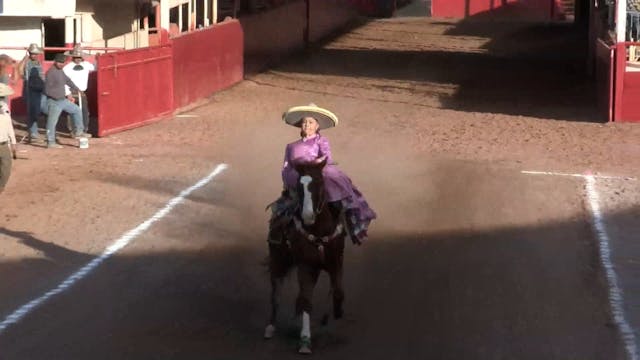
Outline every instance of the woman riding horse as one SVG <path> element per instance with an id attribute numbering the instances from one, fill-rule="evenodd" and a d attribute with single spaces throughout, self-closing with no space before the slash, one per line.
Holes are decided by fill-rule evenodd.
<path id="1" fill-rule="evenodd" d="M 313 163 L 317 164 L 325 160 L 327 164 L 323 170 L 325 188 L 331 208 L 337 211 L 344 211 L 347 228 L 352 241 L 357 244 L 361 244 L 368 236 L 367 230 L 371 221 L 376 218 L 376 214 L 369 206 L 363 195 L 352 182 L 350 178 L 339 169 L 333 161 L 330 146 L 328 139 L 320 134 L 320 130 L 336 126 L 339 120 L 333 113 L 314 104 L 290 108 L 283 116 L 283 120 L 288 124 L 301 128 L 300 139 L 286 146 L 282 174 L 285 192 L 293 193 L 296 189 L 299 177 L 295 166 L 298 164 Z"/>
<path id="2" fill-rule="evenodd" d="M 362 195 L 347 176 L 337 168 L 332 159 L 328 140 L 319 134 L 318 130 L 336 126 L 338 118 L 328 110 L 312 105 L 290 108 L 283 116 L 284 122 L 301 128 L 301 139 L 287 145 L 282 173 L 284 188 L 282 197 L 270 205 L 273 214 L 270 222 L 269 249 L 272 292 L 271 297 L 272 310 L 270 321 L 265 331 L 265 338 L 271 338 L 274 334 L 281 287 L 284 277 L 294 264 L 298 267 L 299 294 L 296 303 L 296 313 L 302 316 L 302 326 L 299 353 L 310 353 L 310 319 L 312 294 L 321 269 L 329 273 L 333 296 L 334 318 L 342 318 L 342 304 L 344 297 L 342 286 L 342 266 L 345 235 L 358 245 L 367 238 L 367 228 L 376 215 Z"/>

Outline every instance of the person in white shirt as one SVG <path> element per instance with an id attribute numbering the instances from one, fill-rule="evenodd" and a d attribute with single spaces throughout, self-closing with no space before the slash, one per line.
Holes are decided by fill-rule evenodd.
<path id="1" fill-rule="evenodd" d="M 72 61 L 67 64 L 63 67 L 63 71 L 73 82 L 80 90 L 78 94 L 72 94 L 67 86 L 66 89 L 67 94 L 73 95 L 82 110 L 84 131 L 89 134 L 89 107 L 85 91 L 87 90 L 88 84 L 89 73 L 95 70 L 95 66 L 91 63 L 84 60 L 84 55 L 78 44 L 73 49 L 73 50 L 65 52 L 65 55 L 72 57 Z M 69 126 L 72 135 L 76 133 L 73 128 Z M 72 125 L 69 120 L 68 125 Z"/>
<path id="2" fill-rule="evenodd" d="M 12 161 L 16 158 L 16 140 L 11 117 L 6 102 L 0 100 L 0 194 L 3 190 L 11 174 Z M 5 84 L 0 83 L 0 97 L 7 97 L 13 94 L 12 88 Z"/>

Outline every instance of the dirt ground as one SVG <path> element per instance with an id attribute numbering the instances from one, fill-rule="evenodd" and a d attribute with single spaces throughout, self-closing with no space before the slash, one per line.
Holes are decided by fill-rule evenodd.
<path id="1" fill-rule="evenodd" d="M 261 337 L 268 310 L 268 281 L 262 262 L 266 255 L 264 206 L 280 193 L 279 173 L 285 144 L 296 139 L 296 130 L 283 125 L 279 117 L 287 107 L 312 102 L 333 109 L 341 119 L 339 128 L 327 130 L 336 160 L 360 188 L 380 216 L 370 228 L 371 240 L 361 247 L 348 246 L 345 265 L 346 319 L 322 327 L 317 320 L 328 309 L 326 277 L 320 280 L 313 317 L 314 357 L 337 359 L 624 359 L 624 350 L 610 315 L 606 288 L 581 181 L 571 178 L 524 175 L 521 170 L 552 171 L 640 177 L 640 126 L 600 123 L 593 86 L 584 76 L 577 31 L 567 26 L 459 23 L 416 17 L 372 21 L 264 73 L 253 75 L 231 89 L 216 94 L 204 105 L 171 119 L 90 142 L 87 151 L 71 146 L 55 151 L 23 144 L 9 184 L 0 198 L 0 319 L 56 286 L 125 233 L 150 217 L 166 202 L 210 172 L 219 163 L 229 164 L 228 169 L 75 286 L 46 302 L 0 334 L 0 359 L 265 359 L 294 357 L 297 326 L 293 314 L 294 280 L 289 281 L 279 334 L 267 343 Z M 610 182 L 600 187 L 607 196 L 607 219 L 619 242 L 632 238 L 625 230 L 640 213 L 637 184 Z"/>

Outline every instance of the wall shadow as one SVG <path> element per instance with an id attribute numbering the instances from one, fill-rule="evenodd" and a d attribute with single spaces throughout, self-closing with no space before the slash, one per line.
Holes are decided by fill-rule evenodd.
<path id="1" fill-rule="evenodd" d="M 552 358 L 607 359 L 623 358 L 624 353 L 608 312 L 606 282 L 599 265 L 597 247 L 588 225 L 580 219 L 531 226 L 428 234 L 376 234 L 362 249 L 347 244 L 345 279 L 347 319 L 322 328 L 317 320 L 326 309 L 326 277 L 317 291 L 314 319 L 314 349 L 321 358 L 352 359 L 358 356 L 374 359 L 404 358 L 409 359 L 548 359 Z M 267 343 L 261 337 L 268 310 L 268 278 L 262 263 L 267 251 L 262 234 L 248 235 L 243 231 L 223 235 L 234 239 L 222 247 L 213 240 L 200 250 L 117 254 L 70 290 L 54 298 L 0 336 L 4 359 L 113 359 L 117 358 L 192 359 L 219 358 L 248 359 L 299 358 L 295 351 L 296 327 L 293 316 L 294 281 L 289 281 L 283 304 L 283 332 Z M 57 262 L 84 263 L 92 256 L 50 246 L 24 233 L 3 229 L 2 234 L 49 252 L 56 262 L 39 259 L 0 261 L 1 279 L 21 278 L 21 283 L 3 281 L 0 286 L 2 318 L 14 308 L 6 303 L 7 299 L 31 297 L 25 290 L 37 276 L 53 284 L 69 269 L 56 267 Z M 640 209 L 636 208 L 624 213 L 608 214 L 607 219 L 614 221 Z M 164 239 L 180 240 L 178 232 L 156 234 Z M 205 232 L 196 232 L 196 239 L 210 236 Z"/>
<path id="2" fill-rule="evenodd" d="M 337 44 L 327 44 L 295 58 L 275 69 L 280 72 L 392 80 L 402 82 L 418 82 L 419 87 L 453 86 L 457 90 L 452 94 L 432 95 L 410 92 L 406 95 L 424 95 L 438 101 L 438 107 L 467 112 L 486 112 L 560 120 L 592 122 L 604 122 L 597 110 L 597 97 L 594 84 L 586 75 L 586 63 L 587 35 L 583 28 L 567 24 L 553 24 L 479 21 L 474 16 L 462 21 L 426 21 L 419 26 L 414 22 L 385 22 L 372 24 L 372 33 L 368 35 L 366 23 L 358 29 L 358 35 L 351 35 L 355 40 L 343 39 Z M 424 40 L 420 42 L 411 39 L 411 31 Z"/>

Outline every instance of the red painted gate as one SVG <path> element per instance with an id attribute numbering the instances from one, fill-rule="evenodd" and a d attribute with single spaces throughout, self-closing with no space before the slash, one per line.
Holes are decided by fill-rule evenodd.
<path id="1" fill-rule="evenodd" d="M 204 29 L 182 34 L 172 39 L 173 51 L 174 105 L 177 109 L 192 103 L 197 100 L 209 96 L 214 92 L 231 86 L 243 80 L 243 47 L 244 43 L 242 27 L 238 21 L 226 21 Z"/>
<path id="2" fill-rule="evenodd" d="M 140 126 L 159 119 L 173 111 L 173 69 L 172 46 L 168 44 L 154 47 L 136 49 L 101 55 L 97 57 L 97 99 L 98 123 L 97 136 L 104 136 L 115 132 Z"/>

